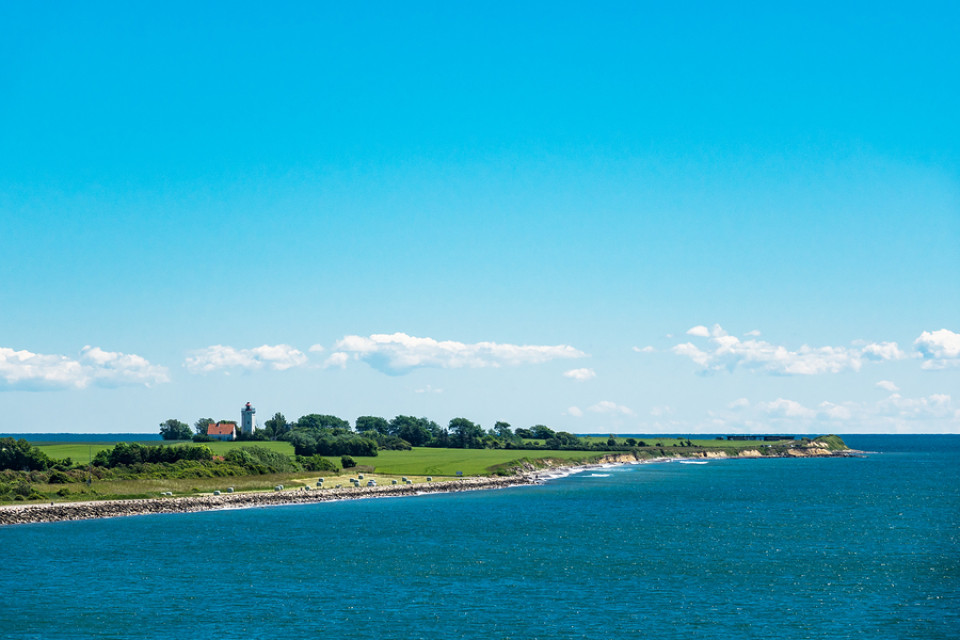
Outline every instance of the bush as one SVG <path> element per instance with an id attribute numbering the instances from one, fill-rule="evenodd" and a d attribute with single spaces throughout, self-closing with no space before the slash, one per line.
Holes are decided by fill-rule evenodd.
<path id="1" fill-rule="evenodd" d="M 336 464 L 328 459 L 318 455 L 314 455 L 308 457 L 298 456 L 297 461 L 305 471 L 318 472 L 328 471 L 333 472 L 340 471 Z"/>
<path id="2" fill-rule="evenodd" d="M 347 455 L 343 455 L 341 458 L 341 465 L 343 469 L 351 468 L 356 467 L 356 462 L 351 456 Z"/>

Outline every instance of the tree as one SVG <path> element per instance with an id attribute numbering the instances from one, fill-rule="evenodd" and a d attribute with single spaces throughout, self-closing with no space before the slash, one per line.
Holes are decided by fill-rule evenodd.
<path id="1" fill-rule="evenodd" d="M 418 423 L 418 419 L 413 416 L 397 415 L 390 421 L 388 430 L 391 435 L 399 435 L 401 431 L 405 426 L 409 428 L 414 426 Z"/>
<path id="2" fill-rule="evenodd" d="M 449 430 L 453 433 L 460 448 L 482 448 L 481 438 L 483 437 L 483 432 L 480 426 L 465 418 L 454 418 L 449 423 Z"/>
<path id="3" fill-rule="evenodd" d="M 209 424 L 216 422 L 211 418 L 199 418 L 194 424 L 194 429 L 196 434 L 201 435 L 207 435 L 207 429 Z"/>
<path id="4" fill-rule="evenodd" d="M 160 434 L 164 440 L 188 440 L 192 438 L 193 433 L 189 425 L 176 419 L 169 419 L 160 424 Z"/>
<path id="5" fill-rule="evenodd" d="M 511 429 L 511 425 L 509 423 L 501 421 L 497 421 L 494 426 L 494 432 L 497 437 L 505 440 L 509 440 L 513 439 L 514 435 Z"/>
<path id="6" fill-rule="evenodd" d="M 273 439 L 277 439 L 292 428 L 282 413 L 276 412 L 273 417 L 265 421 L 263 426 L 269 437 Z"/>
<path id="7" fill-rule="evenodd" d="M 0 469 L 25 470 L 44 470 L 55 464 L 44 452 L 24 439 L 0 438 Z"/>
<path id="8" fill-rule="evenodd" d="M 386 419 L 376 416 L 361 416 L 356 419 L 355 425 L 357 432 L 375 431 L 382 435 L 387 435 L 391 433 L 389 424 Z"/>
<path id="9" fill-rule="evenodd" d="M 530 430 L 533 435 L 532 437 L 536 439 L 542 439 L 546 440 L 554 436 L 554 431 L 548 427 L 544 425 L 534 425 Z"/>
<path id="10" fill-rule="evenodd" d="M 301 417 L 297 422 L 296 428 L 305 430 L 320 431 L 326 429 L 338 429 L 350 431 L 350 426 L 349 422 L 338 417 L 330 415 L 313 414 L 309 414 Z"/>
<path id="11" fill-rule="evenodd" d="M 400 438 L 408 442 L 413 446 L 421 446 L 430 441 L 433 435 L 427 427 L 419 421 L 415 421 L 412 423 L 405 423 L 401 426 L 398 434 Z"/>

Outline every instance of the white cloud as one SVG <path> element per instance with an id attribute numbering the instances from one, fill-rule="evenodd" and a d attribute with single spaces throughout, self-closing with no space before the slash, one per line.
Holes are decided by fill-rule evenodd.
<path id="1" fill-rule="evenodd" d="M 896 392 L 900 390 L 897 385 L 891 381 L 886 380 L 882 380 L 877 382 L 875 386 L 881 389 L 891 392 Z"/>
<path id="2" fill-rule="evenodd" d="M 861 347 L 836 347 L 828 346 L 815 348 L 804 345 L 796 350 L 754 339 L 743 340 L 727 334 L 718 324 L 708 332 L 712 348 L 705 350 L 690 342 L 675 345 L 671 350 L 676 354 L 689 358 L 705 372 L 725 370 L 732 371 L 739 368 L 777 375 L 811 375 L 860 370 L 864 360 L 893 360 L 906 357 L 895 342 L 871 343 Z M 704 337 L 705 326 L 691 328 L 688 334 Z"/>
<path id="3" fill-rule="evenodd" d="M 619 405 L 611 401 L 605 401 L 607 400 L 598 402 L 598 403 L 588 408 L 589 411 L 597 413 L 615 414 L 631 416 L 635 415 L 633 410 L 625 406 Z"/>
<path id="4" fill-rule="evenodd" d="M 569 370 L 563 373 L 563 376 L 579 381 L 585 381 L 596 377 L 596 372 L 590 368 L 581 368 Z"/>
<path id="5" fill-rule="evenodd" d="M 746 398 L 740 398 L 733 401 L 726 406 L 730 409 L 742 409 L 750 406 L 750 401 Z"/>
<path id="6" fill-rule="evenodd" d="M 235 369 L 256 370 L 265 367 L 275 370 L 284 370 L 302 365 L 307 362 L 307 357 L 300 351 L 288 345 L 281 344 L 277 345 L 264 345 L 250 349 L 238 349 L 230 346 L 216 345 L 195 351 L 185 359 L 185 365 L 191 373 L 203 373 L 223 369 Z"/>
<path id="7" fill-rule="evenodd" d="M 779 398 L 775 401 L 758 403 L 759 410 L 770 416 L 781 417 L 800 417 L 807 418 L 816 416 L 816 412 L 803 406 L 799 403 L 788 399 Z"/>
<path id="8" fill-rule="evenodd" d="M 632 348 L 634 352 L 641 353 L 652 353 L 656 351 L 654 347 L 649 345 L 641 348 L 634 346 Z"/>
<path id="9" fill-rule="evenodd" d="M 31 390 L 82 389 L 92 385 L 106 387 L 133 385 L 149 385 L 169 381 L 166 368 L 154 365 L 139 355 L 105 351 L 99 347 L 84 346 L 77 360 L 60 355 L 39 354 L 28 351 L 0 347 L 0 390 Z"/>
<path id="10" fill-rule="evenodd" d="M 924 360 L 921 368 L 930 370 L 943 369 L 960 365 L 960 333 L 956 333 L 947 329 L 942 329 L 931 332 L 925 331 L 914 341 L 914 346 Z"/>
<path id="11" fill-rule="evenodd" d="M 889 397 L 876 402 L 822 401 L 814 408 L 790 399 L 778 398 L 774 401 L 758 402 L 752 406 L 736 401 L 728 405 L 728 411 L 709 411 L 710 423 L 687 430 L 691 432 L 703 431 L 704 427 L 715 432 L 792 433 L 960 433 L 960 411 L 949 394 L 936 394 L 915 398 L 904 398 L 898 393 L 892 393 Z"/>
<path id="12" fill-rule="evenodd" d="M 881 343 L 871 343 L 864 346 L 861 351 L 864 357 L 868 359 L 880 361 L 885 360 L 897 360 L 905 358 L 906 354 L 900 349 L 896 342 L 883 342 Z"/>
<path id="13" fill-rule="evenodd" d="M 431 393 L 438 394 L 443 392 L 443 389 L 438 388 L 434 388 L 429 384 L 422 388 L 415 389 L 415 393 L 421 394 L 424 393 Z"/>
<path id="14" fill-rule="evenodd" d="M 658 417 L 660 416 L 669 415 L 673 413 L 673 409 L 668 405 L 654 406 L 650 411 L 650 415 Z"/>
<path id="15" fill-rule="evenodd" d="M 512 366 L 541 363 L 556 359 L 579 358 L 587 355 L 569 345 L 519 345 L 484 342 L 470 344 L 410 336 L 404 333 L 374 334 L 368 337 L 349 335 L 338 341 L 334 347 L 340 352 L 349 353 L 373 367 L 389 375 L 401 375 L 417 367 L 470 368 Z"/>
<path id="16" fill-rule="evenodd" d="M 345 368 L 350 356 L 348 353 L 342 352 L 335 352 L 328 357 L 324 362 L 323 367 L 328 368 L 334 367 Z"/>
<path id="17" fill-rule="evenodd" d="M 913 420 L 943 419 L 952 417 L 957 418 L 957 414 L 954 410 L 951 396 L 947 394 L 933 394 L 927 397 L 915 398 L 904 398 L 899 393 L 894 393 L 886 399 L 877 404 L 883 415 Z"/>
<path id="18" fill-rule="evenodd" d="M 318 344 L 313 344 L 315 345 L 310 346 L 308 350 L 308 351 L 313 353 L 317 353 L 325 351 L 325 349 L 322 345 Z"/>
<path id="19" fill-rule="evenodd" d="M 743 335 L 750 337 L 758 337 L 762 334 L 761 333 L 760 331 L 755 329 L 747 332 Z"/>
<path id="20" fill-rule="evenodd" d="M 686 333 L 688 335 L 700 337 L 710 337 L 710 330 L 705 326 L 701 325 L 697 325 L 687 330 Z"/>
<path id="21" fill-rule="evenodd" d="M 566 410 L 565 414 L 575 417 L 583 417 L 583 411 L 579 407 L 575 406 L 571 406 Z"/>

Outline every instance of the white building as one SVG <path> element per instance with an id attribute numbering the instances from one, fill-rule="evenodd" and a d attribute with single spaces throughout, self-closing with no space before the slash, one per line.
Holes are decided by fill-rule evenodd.
<path id="1" fill-rule="evenodd" d="M 248 435 L 252 435 L 257 428 L 255 415 L 256 411 L 249 401 L 247 402 L 241 411 L 241 433 Z"/>

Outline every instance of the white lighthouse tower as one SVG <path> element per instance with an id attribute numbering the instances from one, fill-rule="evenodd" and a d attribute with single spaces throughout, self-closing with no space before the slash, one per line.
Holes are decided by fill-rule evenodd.
<path id="1" fill-rule="evenodd" d="M 241 411 L 241 433 L 247 435 L 252 435 L 256 428 L 256 420 L 255 415 L 256 411 L 249 401 L 247 402 Z"/>

